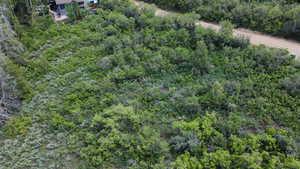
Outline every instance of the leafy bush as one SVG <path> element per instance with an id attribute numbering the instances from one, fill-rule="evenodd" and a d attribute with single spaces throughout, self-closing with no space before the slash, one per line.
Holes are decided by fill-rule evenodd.
<path id="1" fill-rule="evenodd" d="M 291 95 L 298 96 L 300 95 L 300 75 L 296 75 L 296 76 L 289 78 L 283 79 L 281 82 L 282 85 Z"/>
<path id="2" fill-rule="evenodd" d="M 78 3 L 77 2 L 73 2 L 71 3 L 66 5 L 67 14 L 71 21 L 74 21 L 82 18 L 82 12 L 80 8 Z"/>
<path id="3" fill-rule="evenodd" d="M 8 121 L 4 128 L 4 131 L 5 135 L 12 137 L 15 137 L 19 135 L 26 136 L 28 132 L 28 128 L 31 127 L 32 123 L 32 119 L 30 117 L 22 116 L 18 116 L 18 117 L 11 119 Z"/>
<path id="4" fill-rule="evenodd" d="M 255 136 L 251 134 L 247 135 L 243 138 L 232 136 L 229 138 L 228 142 L 223 142 L 224 145 L 222 146 L 222 141 L 224 141 L 222 134 L 217 131 L 214 127 L 216 120 L 214 114 L 208 114 L 203 117 L 190 122 L 175 123 L 175 127 L 180 129 L 188 141 L 186 145 L 177 140 L 175 145 L 176 150 L 179 145 L 184 147 L 187 152 L 177 157 L 176 161 L 173 164 L 175 168 L 187 168 L 196 169 L 213 168 L 213 169 L 222 168 L 275 168 L 279 166 L 282 168 L 290 168 L 299 167 L 299 163 L 293 155 L 287 155 L 289 160 L 281 157 L 282 153 L 286 153 L 285 150 L 280 148 L 282 145 L 294 147 L 294 149 L 296 145 L 292 143 L 288 143 L 283 141 L 286 136 L 280 134 L 280 130 L 277 134 L 274 129 L 269 129 L 268 133 Z M 195 132 L 196 137 L 191 138 L 186 136 L 187 132 Z M 217 146 L 219 148 L 213 149 L 211 148 Z M 224 150 L 220 147 L 228 147 Z M 278 153 L 273 154 L 274 150 Z M 198 153 L 197 150 L 203 150 Z M 190 148 L 193 144 L 193 149 Z M 215 146 L 211 145 L 215 143 Z"/>

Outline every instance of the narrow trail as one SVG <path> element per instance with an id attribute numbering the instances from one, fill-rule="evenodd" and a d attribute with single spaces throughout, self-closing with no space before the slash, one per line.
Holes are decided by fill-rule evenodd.
<path id="1" fill-rule="evenodd" d="M 292 54 L 297 55 L 296 59 L 300 61 L 300 43 L 296 42 L 297 41 L 288 40 L 281 38 L 275 37 L 246 29 L 243 28 L 233 29 L 233 35 L 236 37 L 244 37 L 248 38 L 251 44 L 256 45 L 263 45 L 274 48 L 281 48 L 286 49 Z M 218 31 L 220 30 L 221 26 L 216 24 L 202 21 L 198 21 L 197 20 L 196 25 L 200 25 L 205 28 L 208 28 L 213 30 Z M 163 10 L 159 8 L 155 8 L 155 15 L 158 16 L 165 16 L 171 14 L 181 14 L 171 11 Z M 141 7 L 147 5 L 147 3 L 139 1 L 140 0 L 133 0 L 136 5 Z"/>

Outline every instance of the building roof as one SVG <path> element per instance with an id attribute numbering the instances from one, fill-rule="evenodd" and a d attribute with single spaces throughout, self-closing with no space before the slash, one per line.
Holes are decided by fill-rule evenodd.
<path id="1" fill-rule="evenodd" d="M 67 4 L 73 2 L 71 1 L 80 2 L 84 2 L 84 0 L 55 0 L 56 4 L 58 5 L 63 4 Z"/>

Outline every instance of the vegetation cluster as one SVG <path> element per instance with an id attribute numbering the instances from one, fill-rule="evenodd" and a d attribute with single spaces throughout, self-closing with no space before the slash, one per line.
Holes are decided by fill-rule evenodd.
<path id="1" fill-rule="evenodd" d="M 0 165 L 3 169 L 42 168 L 114 169 L 118 168 L 139 169 L 294 169 L 300 168 L 300 91 L 300 64 L 296 61 L 284 50 L 267 48 L 263 46 L 251 46 L 246 39 L 237 39 L 233 37 L 230 30 L 231 26 L 226 24 L 219 33 L 195 25 L 193 15 L 156 17 L 154 11 L 148 8 L 138 9 L 128 0 L 102 0 L 102 6 L 93 14 L 89 14 L 82 20 L 76 20 L 71 24 L 54 24 L 50 16 L 38 16 L 31 26 L 25 26 L 21 32 L 20 39 L 27 49 L 24 55 L 27 65 L 20 65 L 12 61 L 8 61 L 6 69 L 21 82 L 18 87 L 23 91 L 21 97 L 23 101 L 22 114 L 11 119 L 0 130 Z"/>
<path id="2" fill-rule="evenodd" d="M 214 22 L 220 22 L 226 20 L 230 21 L 237 26 L 247 28 L 258 31 L 267 33 L 278 36 L 283 36 L 298 40 L 300 40 L 300 5 L 298 0 L 142 0 L 146 2 L 154 3 L 161 7 L 171 9 L 178 10 L 182 12 L 193 12 L 199 14 L 203 20 Z"/>

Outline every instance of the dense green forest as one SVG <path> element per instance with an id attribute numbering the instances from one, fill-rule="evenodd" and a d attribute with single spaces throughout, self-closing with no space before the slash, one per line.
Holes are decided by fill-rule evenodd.
<path id="1" fill-rule="evenodd" d="M 300 5 L 298 0 L 144 0 L 142 1 L 154 3 L 161 7 L 165 8 L 178 10 L 184 12 L 194 12 L 200 15 L 203 20 L 214 22 L 220 22 L 226 20 L 230 21 L 239 27 L 249 28 L 258 31 L 268 33 L 273 35 L 282 36 L 288 37 L 293 39 L 300 40 Z"/>
<path id="2" fill-rule="evenodd" d="M 22 65 L 8 59 L 5 69 L 18 80 L 18 88 L 23 92 L 19 96 L 22 100 L 21 114 L 10 119 L 0 130 L 0 169 L 157 169 L 300 169 L 300 63 L 296 61 L 284 50 L 272 49 L 262 46 L 253 46 L 245 39 L 235 39 L 231 33 L 231 25 L 225 24 L 219 33 L 194 25 L 194 15 L 187 15 L 156 17 L 153 10 L 148 8 L 138 9 L 128 0 L 102 0 L 101 7 L 94 13 L 85 13 L 85 18 L 65 24 L 55 24 L 50 16 L 36 16 L 31 25 L 19 26 L 19 39 L 28 49 L 23 54 L 26 64 Z"/>

